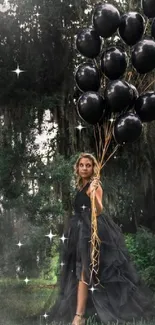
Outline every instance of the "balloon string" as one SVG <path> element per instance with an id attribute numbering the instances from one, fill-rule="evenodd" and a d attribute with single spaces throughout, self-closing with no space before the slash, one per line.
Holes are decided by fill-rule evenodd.
<path id="1" fill-rule="evenodd" d="M 97 212 L 95 202 L 95 190 L 91 193 L 90 197 L 91 201 L 91 241 L 90 254 L 91 258 L 90 271 L 90 282 L 94 279 L 93 277 L 95 274 L 95 280 L 96 278 L 98 281 L 97 274 L 99 270 L 100 251 L 100 247 L 101 241 L 98 235 L 97 218 Z M 106 163 L 112 156 L 116 151 L 118 149 L 119 145 L 116 146 L 116 147 L 106 160 L 105 161 L 105 156 L 111 142 L 112 137 L 113 119 L 111 122 L 107 121 L 104 125 L 104 129 L 105 137 L 104 146 L 103 144 L 101 132 L 101 128 L 98 124 L 99 138 L 99 143 L 97 143 L 96 133 L 94 133 L 95 135 L 96 150 L 98 155 L 98 164 L 97 177 L 100 178 L 100 174 L 101 170 Z"/>
<path id="2" fill-rule="evenodd" d="M 95 65 L 98 70 L 99 68 L 99 67 L 96 59 L 93 60 Z"/>
<path id="3" fill-rule="evenodd" d="M 154 82 L 155 84 L 155 78 L 142 92 L 142 95 Z"/>
<path id="4" fill-rule="evenodd" d="M 145 34 L 149 23 L 149 19 L 147 17 L 146 26 L 145 24 L 144 36 Z"/>
<path id="5" fill-rule="evenodd" d="M 140 76 L 139 72 L 138 74 L 137 72 L 137 76 L 135 80 L 135 85 L 137 88 L 138 81 L 139 83 Z"/>
<path id="6" fill-rule="evenodd" d="M 91 219 L 91 253 L 90 251 L 91 259 L 90 269 L 91 268 L 90 280 L 92 280 L 94 273 L 97 274 L 99 269 L 100 248 L 100 245 L 101 241 L 98 235 L 97 218 L 96 208 L 95 203 L 95 190 L 92 192 L 91 199 L 92 212 Z M 100 167 L 98 170 L 98 177 L 100 172 Z"/>
<path id="7" fill-rule="evenodd" d="M 102 166 L 103 168 L 105 165 L 109 160 L 115 153 L 120 146 L 118 143 L 115 148 L 111 154 L 109 156 Z"/>
<path id="8" fill-rule="evenodd" d="M 101 154 L 104 148 L 103 147 L 103 143 L 101 131 L 101 128 L 98 123 L 99 140 L 99 163 L 100 161 L 101 157 L 100 159 L 101 155 Z"/>
<path id="9" fill-rule="evenodd" d="M 143 83 L 147 75 L 148 74 L 144 74 L 144 75 L 139 84 L 137 88 L 139 92 L 141 86 L 142 86 Z"/>
<path id="10" fill-rule="evenodd" d="M 128 70 L 130 61 L 129 56 L 130 58 L 130 49 L 128 54 L 127 61 L 127 66 L 125 75 L 124 79 L 127 80 L 127 77 L 130 72 Z"/>
<path id="11" fill-rule="evenodd" d="M 99 157 L 99 149 L 97 143 L 96 130 L 94 125 L 93 129 L 94 127 L 94 133 L 95 143 L 96 149 L 97 157 Z"/>
<path id="12" fill-rule="evenodd" d="M 128 73 L 128 82 L 130 82 L 131 78 L 133 73 L 130 71 Z"/>

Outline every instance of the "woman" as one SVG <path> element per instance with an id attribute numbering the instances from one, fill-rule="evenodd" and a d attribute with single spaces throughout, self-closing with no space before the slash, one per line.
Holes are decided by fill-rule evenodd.
<path id="1" fill-rule="evenodd" d="M 62 260 L 64 265 L 60 279 L 60 292 L 59 297 L 52 309 L 50 315 L 50 320 L 70 322 L 72 319 L 72 325 L 85 325 L 85 316 L 94 316 L 94 319 L 107 323 L 109 321 L 118 321 L 120 325 L 125 321 L 130 321 L 143 318 L 148 319 L 155 316 L 155 309 L 151 292 L 141 281 L 133 264 L 130 259 L 123 235 L 119 227 L 115 224 L 111 218 L 104 214 L 102 202 L 103 196 L 103 191 L 98 178 L 96 177 L 98 165 L 94 156 L 88 153 L 82 153 L 77 160 L 75 167 L 78 191 L 75 197 L 74 206 L 75 214 L 71 217 L 68 230 L 66 235 L 67 239 L 64 245 Z M 91 229 L 91 204 L 90 195 L 95 189 L 95 200 L 97 216 L 98 235 L 101 241 L 100 248 L 100 257 L 99 268 L 97 276 L 99 280 L 97 285 L 93 276 L 90 283 L 90 251 Z"/>

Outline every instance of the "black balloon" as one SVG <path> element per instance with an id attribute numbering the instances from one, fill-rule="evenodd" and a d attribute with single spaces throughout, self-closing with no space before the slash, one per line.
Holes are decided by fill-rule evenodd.
<path id="1" fill-rule="evenodd" d="M 100 75 L 98 69 L 92 64 L 85 63 L 85 64 L 80 65 L 77 70 L 75 77 L 77 85 L 79 88 L 81 90 L 85 92 L 90 91 L 88 90 L 97 91 L 100 87 Z"/>
<path id="2" fill-rule="evenodd" d="M 150 122 L 154 120 L 155 120 L 155 93 L 151 91 L 149 92 L 147 92 L 142 95 L 141 94 L 137 100 L 136 99 L 135 106 L 135 110 L 137 114 L 143 122 Z"/>
<path id="3" fill-rule="evenodd" d="M 83 93 L 79 99 L 77 105 L 77 111 L 80 117 L 85 121 L 90 124 L 94 125 L 98 123 L 102 117 L 105 109 L 105 103 L 103 98 L 99 93 L 90 91 L 89 92 Z"/>
<path id="4" fill-rule="evenodd" d="M 139 96 L 139 94 L 137 88 L 132 84 L 128 83 L 129 86 L 133 92 L 132 100 L 130 105 L 129 105 L 128 109 L 129 111 L 132 107 L 133 109 L 133 107 L 135 103 L 135 102 Z"/>
<path id="5" fill-rule="evenodd" d="M 93 21 L 95 29 L 99 35 L 105 38 L 111 37 L 116 31 L 119 26 L 120 22 L 120 14 L 116 7 L 110 4 L 98 4 L 95 8 L 94 14 L 93 17 Z"/>
<path id="6" fill-rule="evenodd" d="M 133 91 L 126 81 L 117 80 L 115 81 L 111 81 L 107 86 L 104 94 L 107 106 L 108 106 L 112 113 L 113 112 L 121 112 L 127 109 L 131 103 L 133 99 Z"/>
<path id="7" fill-rule="evenodd" d="M 151 71 L 155 68 L 155 41 L 150 39 L 144 39 L 136 44 L 133 49 L 131 57 L 133 66 L 134 66 L 138 73 L 143 74 L 147 73 Z"/>
<path id="8" fill-rule="evenodd" d="M 84 29 L 78 33 L 76 40 L 76 45 L 79 52 L 84 56 L 92 59 L 98 56 L 100 52 L 101 46 L 101 40 L 97 33 L 94 29 L 88 28 L 86 29 Z"/>
<path id="9" fill-rule="evenodd" d="M 155 20 L 154 18 L 152 23 L 151 30 L 151 34 L 154 39 L 155 39 Z"/>
<path id="10" fill-rule="evenodd" d="M 116 142 L 121 145 L 125 143 L 129 143 L 133 142 L 137 140 L 141 134 L 142 130 L 142 123 L 138 116 L 135 114 L 131 113 L 127 113 L 117 118 L 114 124 L 113 134 Z"/>
<path id="11" fill-rule="evenodd" d="M 119 28 L 119 33 L 121 37 L 127 45 L 132 46 L 136 44 L 142 38 L 144 31 L 145 25 L 145 21 L 142 15 L 137 12 L 128 12 L 121 17 L 121 20 Z"/>
<path id="12" fill-rule="evenodd" d="M 155 1 L 153 0 L 142 0 L 142 5 L 144 13 L 148 18 L 154 18 L 155 16 Z"/>
<path id="13" fill-rule="evenodd" d="M 117 48 L 116 47 L 112 47 L 103 52 L 101 59 L 101 69 L 104 74 L 111 80 L 115 80 L 122 76 L 124 73 L 126 69 L 127 65 L 126 54 Z"/>

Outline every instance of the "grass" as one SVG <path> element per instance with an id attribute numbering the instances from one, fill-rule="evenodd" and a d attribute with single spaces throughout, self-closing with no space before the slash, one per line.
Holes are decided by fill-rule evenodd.
<path id="1" fill-rule="evenodd" d="M 52 303 L 52 296 L 54 300 L 54 297 L 57 291 L 52 289 L 49 281 L 39 281 L 35 279 L 31 279 L 31 280 L 26 286 L 24 280 L 6 279 L 1 279 L 0 282 L 0 325 L 32 325 L 36 322 L 30 323 L 29 319 L 35 315 L 39 315 L 44 308 L 44 305 L 51 296 L 51 305 Z M 46 324 L 42 322 L 42 314 L 39 320 L 36 325 Z M 51 294 L 53 290 L 53 295 Z"/>
<path id="2" fill-rule="evenodd" d="M 0 282 L 0 325 L 44 325 L 48 324 L 48 317 L 45 321 L 43 314 L 44 307 L 49 300 L 52 306 L 56 293 L 56 289 L 52 287 L 50 281 L 39 280 L 33 279 L 26 285 L 24 280 L 9 279 L 1 279 Z M 154 322 L 150 322 L 148 323 L 144 322 L 140 322 L 124 323 L 124 325 L 155 325 L 155 319 Z M 99 325 L 92 319 L 87 319 L 87 325 Z M 39 315 L 36 320 L 33 321 L 31 320 L 34 315 Z M 105 325 L 117 325 L 117 323 L 108 323 Z M 60 325 L 63 323 L 53 323 L 53 325 Z"/>

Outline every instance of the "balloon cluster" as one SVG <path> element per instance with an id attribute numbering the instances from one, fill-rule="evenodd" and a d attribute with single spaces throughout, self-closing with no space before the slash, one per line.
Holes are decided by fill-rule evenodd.
<path id="1" fill-rule="evenodd" d="M 152 90 L 140 94 L 135 86 L 135 77 L 132 85 L 130 77 L 134 74 L 139 76 L 139 83 L 141 82 L 140 75 L 145 78 L 148 73 L 152 71 L 155 67 L 155 0 L 142 0 L 142 5 L 145 18 L 139 12 L 130 12 L 126 13 L 121 16 L 117 8 L 111 4 L 99 4 L 95 6 L 92 19 L 93 26 L 80 30 L 76 38 L 76 46 L 81 55 L 89 59 L 88 61 L 80 65 L 77 69 L 75 75 L 76 84 L 81 93 L 77 103 L 77 111 L 80 117 L 86 122 L 92 125 L 100 124 L 100 126 L 109 120 L 113 120 L 113 135 L 117 144 L 121 145 L 128 142 L 132 142 L 138 139 L 142 130 L 142 122 L 149 122 L 155 119 L 155 94 Z M 125 44 L 128 51 L 128 56 L 123 47 L 113 45 L 106 47 L 107 39 L 115 35 L 117 31 L 116 39 Z M 151 35 L 145 36 L 146 27 L 144 23 L 152 17 Z M 126 72 L 130 68 L 134 72 Z"/>

